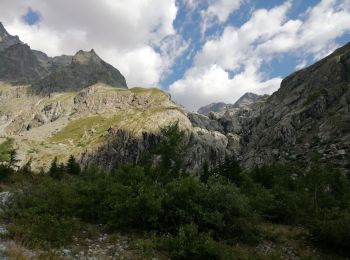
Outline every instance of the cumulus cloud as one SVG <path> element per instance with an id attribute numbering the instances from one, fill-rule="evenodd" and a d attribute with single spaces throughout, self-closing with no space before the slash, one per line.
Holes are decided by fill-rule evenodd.
<path id="1" fill-rule="evenodd" d="M 158 84 L 161 74 L 168 70 L 175 58 L 168 52 L 157 51 L 160 47 L 164 50 L 168 48 L 182 49 L 184 43 L 179 39 L 173 26 L 177 13 L 177 8 L 175 0 L 131 0 L 125 1 L 103 0 L 98 1 L 90 0 L 54 0 L 50 1 L 40 0 L 5 0 L 1 2 L 0 16 L 11 33 L 20 35 L 21 39 L 35 49 L 41 50 L 52 56 L 64 54 L 73 54 L 80 49 L 88 50 L 94 48 L 106 61 L 111 63 L 119 69 L 126 77 L 131 85 L 135 84 L 139 85 L 152 86 Z M 28 8 L 40 13 L 41 17 L 40 23 L 33 26 L 24 23 L 21 17 L 27 12 Z"/>
<path id="2" fill-rule="evenodd" d="M 326 55 L 337 47 L 336 39 L 346 33 L 350 32 L 350 0 L 323 0 L 318 4 L 308 10 L 304 15 L 303 19 L 288 19 L 288 12 L 292 5 L 292 1 L 287 1 L 283 4 L 268 10 L 264 9 L 255 10 L 248 21 L 238 28 L 231 26 L 227 26 L 219 37 L 207 41 L 200 52 L 196 55 L 193 66 L 188 70 L 183 78 L 170 86 L 170 92 L 175 99 L 185 105 L 190 111 L 209 103 L 220 101 L 233 102 L 246 92 L 250 91 L 258 93 L 270 93 L 277 90 L 281 81 L 281 77 L 270 78 L 262 72 L 264 64 L 283 54 L 295 55 L 296 59 L 302 60 L 297 69 L 306 65 L 304 58 L 308 56 L 318 59 Z M 196 95 L 195 99 L 186 97 L 192 97 Z"/>

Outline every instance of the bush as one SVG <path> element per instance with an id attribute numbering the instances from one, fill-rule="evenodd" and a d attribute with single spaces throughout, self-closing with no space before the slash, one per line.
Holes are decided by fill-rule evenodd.
<path id="1" fill-rule="evenodd" d="M 25 242 L 28 246 L 43 248 L 58 247 L 72 242 L 73 236 L 77 234 L 79 229 L 80 223 L 79 221 L 73 218 L 68 218 L 60 216 L 55 215 L 47 214 L 38 215 L 29 211 L 26 211 L 15 217 L 12 221 L 8 228 L 8 230 L 11 236 Z"/>
<path id="2" fill-rule="evenodd" d="M 220 259 L 220 253 L 219 249 L 216 244 L 213 240 L 208 234 L 204 233 L 198 233 L 198 227 L 194 224 L 190 224 L 186 225 L 180 226 L 178 233 L 175 235 L 168 234 L 163 236 L 159 239 L 159 248 L 163 250 L 167 251 L 172 259 L 199 259 L 197 260 L 206 259 Z"/>
<path id="3" fill-rule="evenodd" d="M 8 180 L 8 178 L 14 174 L 14 170 L 10 167 L 6 165 L 1 165 L 0 163 L 0 181 L 4 181 Z"/>
<path id="4" fill-rule="evenodd" d="M 324 213 L 323 219 L 316 220 L 311 224 L 310 229 L 311 235 L 313 240 L 317 245 L 321 245 L 325 247 L 344 252 L 345 253 L 350 253 L 350 212 L 340 212 L 334 209 L 332 212 L 328 211 Z"/>

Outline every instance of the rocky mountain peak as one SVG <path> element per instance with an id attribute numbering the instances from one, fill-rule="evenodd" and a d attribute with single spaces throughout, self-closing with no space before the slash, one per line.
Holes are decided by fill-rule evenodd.
<path id="1" fill-rule="evenodd" d="M 7 31 L 1 22 L 0 23 L 0 35 L 1 37 L 8 36 L 9 35 Z"/>
<path id="2" fill-rule="evenodd" d="M 235 102 L 232 106 L 232 108 L 238 108 L 242 107 L 247 106 L 255 102 L 263 96 L 250 92 L 247 92 Z"/>
<path id="3" fill-rule="evenodd" d="M 87 52 L 82 50 L 78 51 L 73 57 L 72 59 L 72 63 L 79 64 L 99 63 L 101 63 L 102 59 L 98 56 L 94 50 L 95 49 L 91 49 L 91 50 Z"/>
<path id="4" fill-rule="evenodd" d="M 0 23 L 0 52 L 3 51 L 9 47 L 17 44 L 22 43 L 19 38 L 18 36 L 13 36 L 9 34 L 1 22 Z"/>

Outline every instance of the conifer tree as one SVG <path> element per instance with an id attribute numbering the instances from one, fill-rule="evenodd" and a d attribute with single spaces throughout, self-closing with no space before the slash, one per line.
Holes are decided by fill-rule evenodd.
<path id="1" fill-rule="evenodd" d="M 54 179 L 58 180 L 62 178 L 62 172 L 59 167 L 57 157 L 55 157 L 51 163 L 51 165 L 49 171 L 49 175 Z"/>
<path id="2" fill-rule="evenodd" d="M 81 173 L 81 169 L 79 164 L 76 161 L 75 157 L 72 154 L 69 158 L 69 159 L 66 166 L 66 171 L 68 174 L 75 175 L 79 175 Z"/>

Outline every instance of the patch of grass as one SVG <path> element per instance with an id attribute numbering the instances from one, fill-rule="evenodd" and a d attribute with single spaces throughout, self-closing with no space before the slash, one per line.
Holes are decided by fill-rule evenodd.
<path id="1" fill-rule="evenodd" d="M 51 142 L 62 143 L 68 143 L 71 141 L 77 145 L 83 147 L 88 144 L 92 143 L 101 139 L 101 136 L 103 139 L 103 133 L 108 130 L 108 128 L 120 122 L 124 118 L 120 115 L 116 115 L 110 118 L 106 118 L 102 116 L 95 116 L 84 118 L 78 119 L 71 122 L 64 128 L 59 132 L 49 139 Z"/>
<path id="2" fill-rule="evenodd" d="M 13 148 L 13 146 L 14 140 L 10 138 L 7 138 L 4 142 L 0 144 L 0 162 L 9 162 L 10 158 L 10 152 Z"/>
<path id="3" fill-rule="evenodd" d="M 165 93 L 159 89 L 157 88 L 148 88 L 137 87 L 129 89 L 132 93 L 138 94 L 143 93 L 148 93 L 153 95 L 157 95 L 161 94 L 165 95 Z"/>

